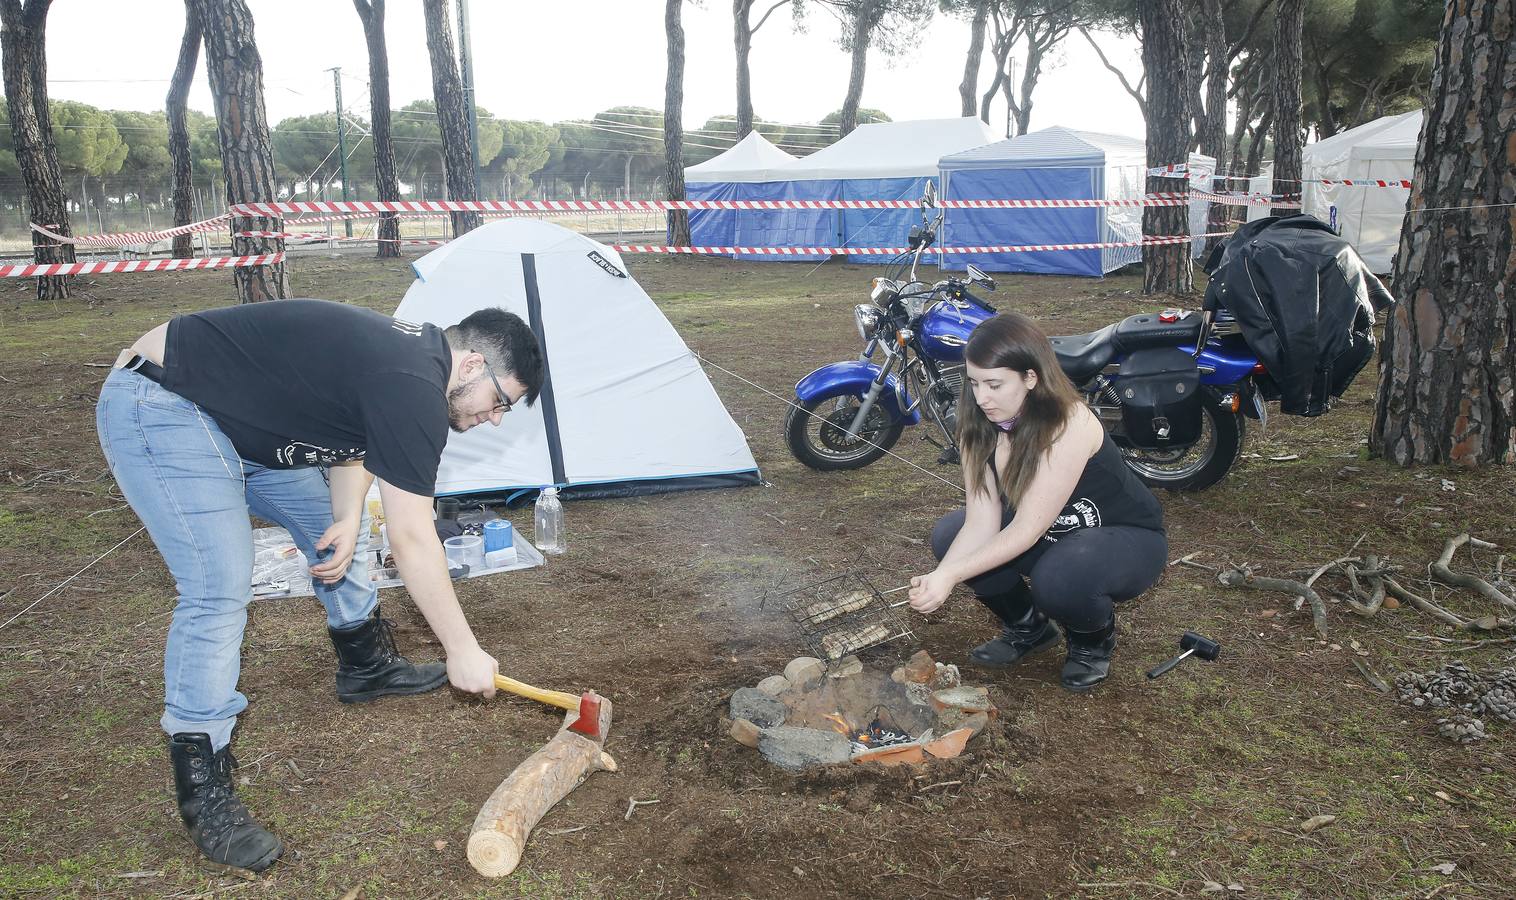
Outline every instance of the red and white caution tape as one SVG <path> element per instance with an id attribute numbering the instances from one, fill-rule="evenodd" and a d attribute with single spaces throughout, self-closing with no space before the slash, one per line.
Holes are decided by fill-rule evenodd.
<path id="1" fill-rule="evenodd" d="M 448 243 L 448 239 L 388 239 L 369 236 L 355 236 L 351 237 L 331 235 L 320 233 L 303 233 L 260 231 L 233 232 L 233 237 L 262 238 L 274 238 L 304 242 L 391 242 L 403 245 L 421 245 L 434 246 Z"/>
<path id="2" fill-rule="evenodd" d="M 465 212 L 496 213 L 523 212 L 535 213 L 584 211 L 591 212 L 650 212 L 676 210 L 696 211 L 701 210 L 736 211 L 920 209 L 919 202 L 912 200 L 520 200 L 516 201 L 297 201 L 277 203 L 251 203 L 234 205 L 230 210 L 233 215 L 275 217 L 301 213 L 442 213 Z M 1150 194 L 1142 198 L 1124 199 L 995 199 L 938 201 L 941 207 L 949 209 L 1073 208 L 1153 206 L 1178 206 L 1191 202 L 1191 196 L 1184 192 Z"/>
<path id="3" fill-rule="evenodd" d="M 181 259 L 125 260 L 79 263 L 0 265 L 0 277 L 27 277 L 99 274 L 129 272 L 147 272 L 270 265 L 285 262 L 285 254 L 281 252 L 252 256 Z"/>
<path id="4" fill-rule="evenodd" d="M 844 255 L 877 256 L 884 255 L 893 256 L 912 251 L 905 247 L 886 248 L 868 247 L 700 247 L 641 245 L 611 245 L 611 249 L 621 253 L 717 255 L 736 254 L 746 255 L 763 254 L 791 256 Z M 1094 249 L 1181 244 L 1208 237 L 1225 237 L 1229 232 L 1202 235 L 1153 237 L 1135 241 L 1019 245 L 967 246 L 933 247 L 924 252 L 930 254 L 979 254 Z"/>
<path id="5" fill-rule="evenodd" d="M 85 247 L 109 247 L 116 248 L 151 244 L 186 234 L 217 230 L 232 218 L 231 214 L 223 214 L 213 218 L 165 230 L 74 236 L 64 236 L 32 222 L 31 229 L 59 243 Z"/>
<path id="6" fill-rule="evenodd" d="M 1305 182 L 1326 185 L 1367 186 L 1391 188 L 1411 188 L 1413 183 L 1409 180 L 1387 180 L 1373 179 L 1365 180 L 1361 179 L 1355 180 L 1334 180 L 1322 179 Z"/>

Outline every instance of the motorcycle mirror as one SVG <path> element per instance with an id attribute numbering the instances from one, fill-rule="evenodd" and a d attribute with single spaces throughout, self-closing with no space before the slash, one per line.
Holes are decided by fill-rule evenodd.
<path id="1" fill-rule="evenodd" d="M 935 207 L 937 202 L 937 194 L 934 180 L 927 180 L 922 199 L 922 204 L 923 208 Z"/>
<path id="2" fill-rule="evenodd" d="M 970 283 L 982 284 L 990 291 L 996 290 L 996 284 L 993 279 L 976 266 L 972 264 L 967 264 L 966 271 Z"/>

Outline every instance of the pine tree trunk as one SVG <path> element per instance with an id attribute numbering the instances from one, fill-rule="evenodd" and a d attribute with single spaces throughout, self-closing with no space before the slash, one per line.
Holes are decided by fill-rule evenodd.
<path id="1" fill-rule="evenodd" d="M 173 227 L 182 226 L 193 222 L 193 204 L 192 163 L 186 110 L 188 94 L 200 51 L 201 29 L 192 7 L 186 4 L 186 21 L 177 62 L 165 104 L 168 132 L 168 145 L 171 159 L 173 206 Z M 172 253 L 173 258 L 190 258 L 194 256 L 192 234 L 183 234 L 173 238 Z"/>
<path id="2" fill-rule="evenodd" d="M 458 201 L 477 200 L 478 192 L 474 177 L 467 113 L 458 62 L 454 50 L 446 0 L 424 0 L 423 4 L 436 110 L 441 137 L 448 199 Z M 480 225 L 480 215 L 472 212 L 456 212 L 451 215 L 454 239 Z"/>
<path id="3" fill-rule="evenodd" d="M 1229 68 L 1227 61 L 1227 41 L 1222 27 L 1207 28 L 1205 38 L 1208 67 L 1205 100 L 1205 128 L 1199 140 L 1200 152 L 1215 157 L 1216 163 L 1215 171 L 1218 176 L 1227 173 L 1227 160 L 1226 99 Z M 1229 217 L 1229 208 L 1221 204 L 1210 204 L 1206 229 L 1213 234 L 1225 230 Z M 1204 0 L 1204 16 L 1207 21 L 1220 23 L 1222 14 L 1222 0 Z M 1206 251 L 1210 251 L 1222 238 L 1207 238 Z M 1213 182 L 1212 189 L 1224 189 L 1230 185 L 1224 181 Z"/>
<path id="4" fill-rule="evenodd" d="M 851 63 L 848 89 L 841 109 L 838 127 L 840 136 L 845 137 L 857 128 L 857 114 L 860 106 L 866 68 L 867 54 L 875 20 L 874 8 L 881 0 L 860 0 L 852 26 Z"/>
<path id="5" fill-rule="evenodd" d="M 0 0 L 0 54 L 3 58 L 3 80 L 16 159 L 26 185 L 30 220 L 62 235 L 71 236 L 67 202 L 51 124 L 46 82 L 45 29 L 50 0 Z M 75 261 L 74 247 L 69 244 L 61 244 L 29 231 L 34 241 L 34 261 L 39 264 L 70 263 Z M 67 299 L 72 279 L 64 275 L 37 278 L 37 299 Z"/>
<path id="6" fill-rule="evenodd" d="M 667 72 L 664 117 L 664 143 L 668 182 L 668 200 L 685 200 L 684 168 L 682 154 L 683 135 L 682 122 L 683 88 L 685 57 L 685 38 L 682 26 L 682 0 L 666 0 Z M 690 234 L 688 211 L 672 210 L 668 216 L 669 239 L 673 246 L 689 246 Z"/>
<path id="7" fill-rule="evenodd" d="M 1271 131 L 1274 112 L 1273 107 L 1273 94 L 1271 89 L 1262 99 L 1265 103 L 1262 114 L 1256 127 L 1250 133 L 1250 141 L 1245 168 L 1247 173 L 1259 173 L 1264 150 L 1267 144 L 1267 138 Z"/>
<path id="8" fill-rule="evenodd" d="M 1415 165 L 1410 206 L 1402 228 L 1392 285 L 1399 300 L 1386 324 L 1370 450 L 1401 464 L 1450 462 L 1468 466 L 1516 463 L 1516 293 L 1511 290 L 1516 264 L 1515 223 L 1507 206 L 1516 191 L 1516 127 L 1509 88 L 1516 80 L 1516 2 L 1512 0 L 1455 0 L 1446 7 Z"/>
<path id="9" fill-rule="evenodd" d="M 208 79 L 214 99 L 228 204 L 276 201 L 273 157 L 264 103 L 261 58 L 256 47 L 253 18 L 244 0 L 188 0 L 202 29 Z M 232 269 L 240 303 L 286 298 L 290 294 L 285 263 Z M 242 256 L 280 252 L 284 249 L 283 239 L 232 237 L 232 254 Z M 280 218 L 233 217 L 232 231 L 280 231 Z"/>
<path id="10" fill-rule="evenodd" d="M 751 76 L 749 62 L 752 39 L 750 16 L 753 0 L 733 0 L 734 34 L 736 57 L 736 84 L 737 106 L 736 139 L 740 141 L 752 131 L 754 115 L 751 96 Z"/>
<path id="11" fill-rule="evenodd" d="M 1183 0 L 1150 0 L 1138 4 L 1142 31 L 1142 54 L 1147 83 L 1146 106 L 1147 165 L 1151 167 L 1186 162 L 1191 144 L 1191 119 L 1188 98 L 1188 54 Z M 1144 293 L 1189 294 L 1193 289 L 1189 243 L 1143 247 Z M 1189 234 L 1187 205 L 1173 206 L 1145 206 L 1142 231 L 1145 237 Z M 1174 191 L 1175 179 L 1147 178 L 1147 192 Z"/>
<path id="12" fill-rule="evenodd" d="M 1040 67 L 1047 48 L 1057 43 L 1055 39 L 1051 44 L 1039 40 L 1029 29 L 1027 54 L 1022 76 L 1019 94 L 1019 103 L 1015 105 L 1015 126 L 1017 135 L 1026 134 L 1029 130 L 1033 102 L 1032 97 L 1040 77 Z"/>
<path id="13" fill-rule="evenodd" d="M 1304 0 L 1279 0 L 1276 7 L 1274 69 L 1274 150 L 1273 191 L 1276 195 L 1301 193 L 1303 133 L 1302 128 L 1302 37 Z M 1292 215 L 1295 210 L 1275 208 L 1273 215 Z"/>
<path id="14" fill-rule="evenodd" d="M 353 0 L 362 22 L 368 48 L 371 119 L 370 126 L 374 150 L 377 200 L 396 202 L 400 197 L 392 135 L 387 51 L 384 32 L 385 0 Z M 400 256 L 398 217 L 387 213 L 380 216 L 376 257 L 381 258 Z"/>
<path id="15" fill-rule="evenodd" d="M 977 114 L 977 92 L 978 76 L 981 63 L 990 1 L 986 0 L 977 0 L 971 25 L 971 37 L 963 77 L 959 89 L 961 101 L 961 117 L 971 117 Z"/>

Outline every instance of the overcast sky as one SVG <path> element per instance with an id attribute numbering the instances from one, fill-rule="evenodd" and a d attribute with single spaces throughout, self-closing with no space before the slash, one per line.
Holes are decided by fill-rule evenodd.
<path id="1" fill-rule="evenodd" d="M 470 7 L 478 102 L 497 116 L 553 122 L 590 117 L 598 111 L 623 104 L 662 109 L 666 63 L 662 0 L 472 0 Z M 50 97 L 83 101 L 104 108 L 161 110 L 182 34 L 184 4 L 175 0 L 56 0 L 47 26 Z M 360 22 L 350 0 L 250 0 L 262 62 L 270 121 L 333 109 L 332 66 L 343 68 L 345 106 L 367 117 L 367 55 Z M 850 59 L 837 45 L 838 22 L 815 4 L 809 4 L 806 33 L 795 33 L 788 11 L 777 11 L 755 38 L 751 60 L 755 111 L 760 118 L 787 123 L 813 123 L 842 105 Z M 939 14 L 924 31 L 914 52 L 893 60 L 871 51 L 862 104 L 900 119 L 957 116 L 968 24 Z M 1034 97 L 1033 129 L 1059 125 L 1142 137 L 1143 122 L 1138 108 L 1077 33 L 1057 52 Z M 687 54 L 684 111 L 686 128 L 696 128 L 710 116 L 735 112 L 731 7 L 727 0 L 705 0 L 684 7 Z M 386 28 L 393 107 L 432 96 L 420 0 L 389 0 Z M 1141 68 L 1135 41 L 1106 37 L 1109 55 L 1135 79 Z M 190 99 L 191 107 L 213 113 L 202 59 Z M 991 122 L 996 129 L 1005 127 L 1004 103 L 997 101 Z M 981 90 L 990 82 L 984 66 Z"/>

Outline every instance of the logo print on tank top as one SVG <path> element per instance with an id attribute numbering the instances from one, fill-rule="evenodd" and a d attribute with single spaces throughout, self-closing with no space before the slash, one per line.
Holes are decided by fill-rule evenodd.
<path id="1" fill-rule="evenodd" d="M 1099 527 L 1101 523 L 1101 514 L 1098 505 L 1088 498 L 1081 497 L 1069 503 L 1057 517 L 1045 536 L 1047 540 L 1057 542 L 1057 535 L 1066 534 L 1082 528 Z"/>

